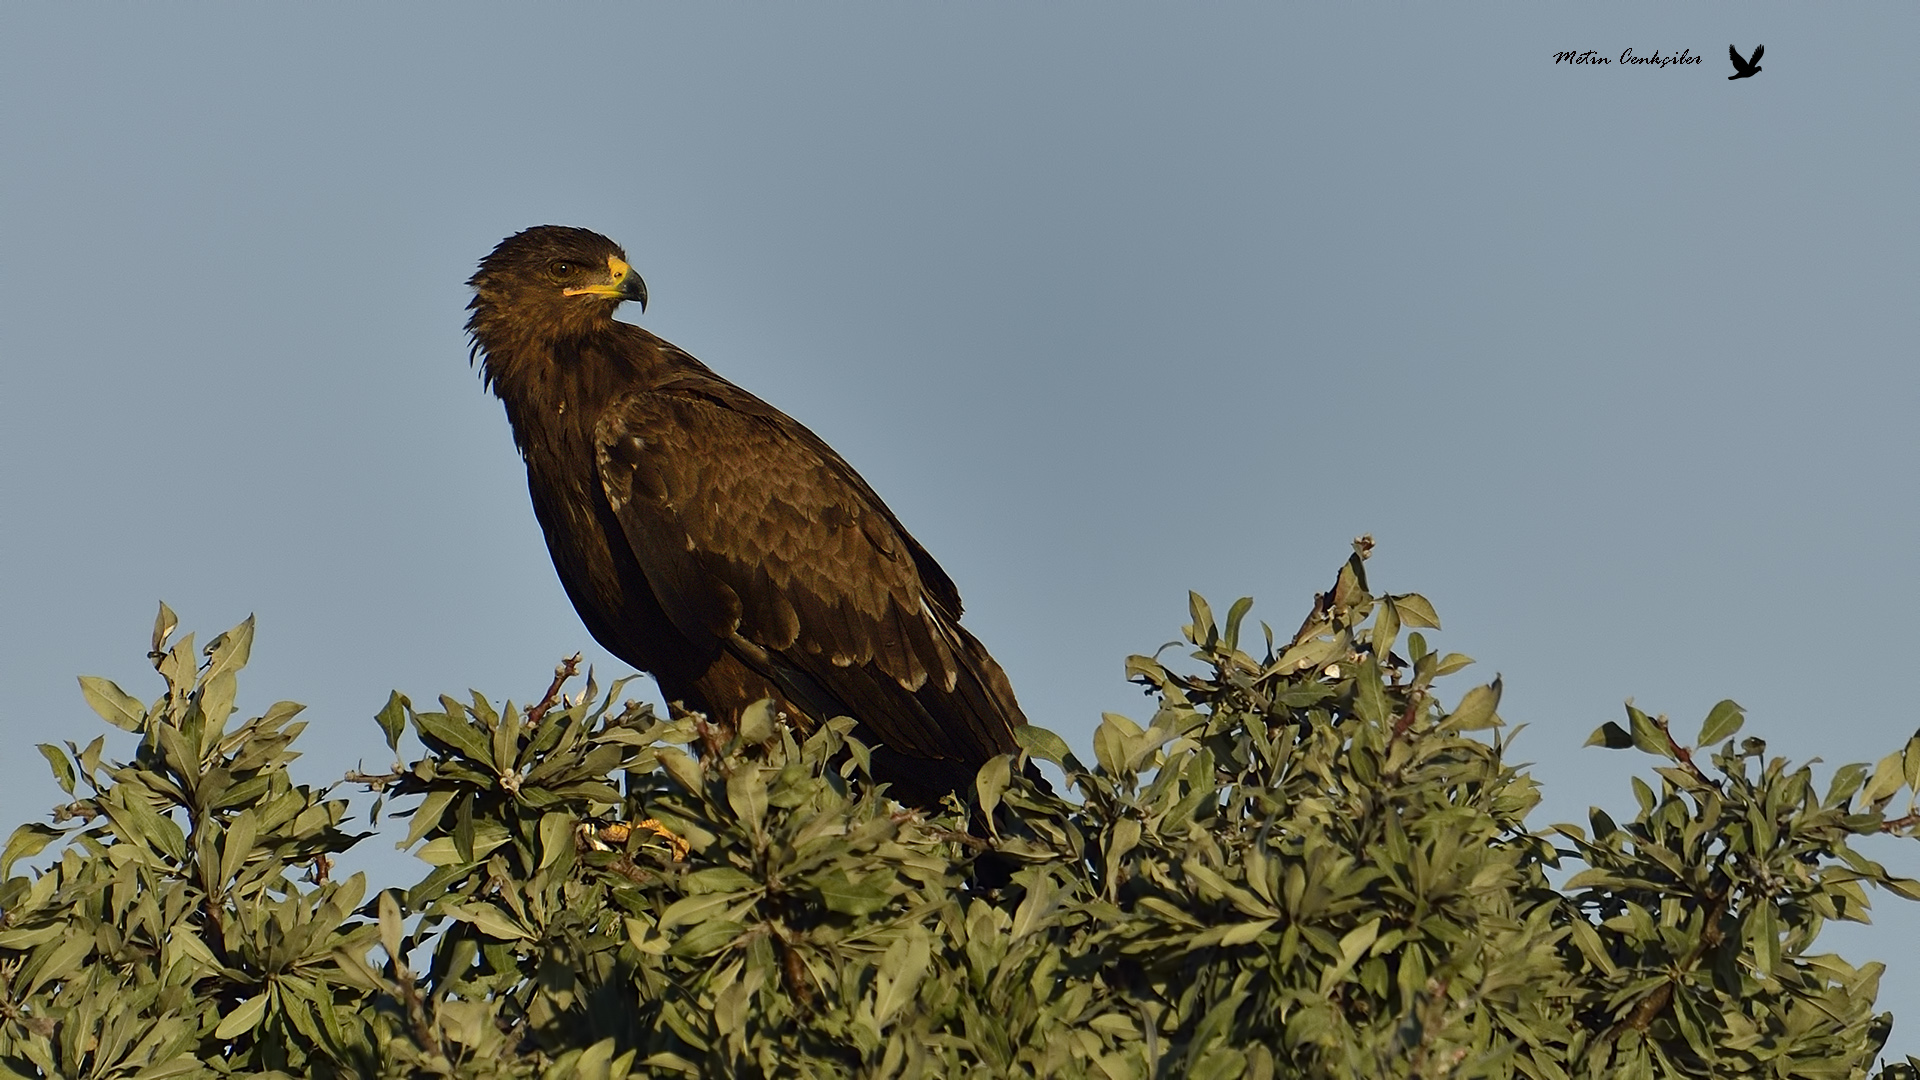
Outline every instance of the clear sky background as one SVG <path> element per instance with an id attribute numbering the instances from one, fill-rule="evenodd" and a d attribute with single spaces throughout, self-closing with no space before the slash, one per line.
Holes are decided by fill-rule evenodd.
<path id="1" fill-rule="evenodd" d="M 501 411 L 467 365 L 463 280 L 501 236 L 540 222 L 590 226 L 623 243 L 654 299 L 640 321 L 813 428 L 855 464 L 962 587 L 971 627 L 1006 667 L 1030 717 L 1085 751 L 1102 710 L 1150 715 L 1122 660 L 1179 636 L 1190 588 L 1291 630 L 1361 532 L 1376 536 L 1375 588 L 1426 593 L 1446 621 L 1439 642 L 1506 676 L 1503 711 L 1548 795 L 1540 825 L 1633 806 L 1625 779 L 1647 759 L 1580 746 L 1630 696 L 1689 731 L 1724 696 L 1748 707 L 1748 730 L 1793 759 L 1876 760 L 1914 732 L 1920 525 L 1915 493 L 1920 237 L 1920 9 L 1911 4 L 1801 5 L 540 4 L 0 5 L 0 738 L 0 824 L 41 815 L 59 796 L 32 744 L 99 734 L 73 676 L 101 673 L 147 699 L 159 686 L 142 655 L 158 598 L 205 638 L 256 612 L 260 630 L 240 706 L 307 702 L 305 780 L 386 761 L 372 717 L 389 691 L 537 697 L 558 657 L 584 649 L 604 676 L 626 669 L 593 646 L 554 579 Z M 1832 938 L 1851 959 L 1889 962 L 1881 1001 L 1901 1018 L 1890 1048 L 1920 1048 L 1920 911 L 1883 896 L 1874 928 Z M 1554 65 L 1556 50 L 1628 50 L 1705 59 L 1667 68 Z M 1728 83 L 1727 44 L 1767 47 L 1758 77 Z M 1873 852 L 1913 876 L 1920 850 L 1886 843 Z"/>

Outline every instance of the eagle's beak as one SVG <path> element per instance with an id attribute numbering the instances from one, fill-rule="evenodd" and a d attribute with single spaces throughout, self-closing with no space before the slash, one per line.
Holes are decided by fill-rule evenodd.
<path id="1" fill-rule="evenodd" d="M 634 300 L 638 302 L 644 312 L 647 301 L 647 293 L 644 281 L 626 261 L 616 256 L 608 256 L 610 282 L 563 290 L 566 295 L 590 295 L 610 297 L 620 301 Z"/>

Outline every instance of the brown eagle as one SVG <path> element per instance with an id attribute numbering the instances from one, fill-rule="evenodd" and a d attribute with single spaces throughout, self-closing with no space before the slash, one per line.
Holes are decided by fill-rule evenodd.
<path id="1" fill-rule="evenodd" d="M 533 506 L 563 586 L 590 633 L 610 652 L 656 678 L 668 700 L 726 722 L 764 697 L 804 726 L 840 715 L 856 719 L 875 746 L 874 771 L 901 799 L 924 805 L 969 786 L 980 763 L 1017 747 L 1012 729 L 1026 722 L 1002 669 L 960 622 L 962 603 L 954 583 L 853 468 L 811 431 L 647 330 L 612 318 L 622 301 L 646 302 L 646 287 L 612 240 L 586 229 L 540 225 L 505 239 L 478 265 L 467 327 L 486 384 L 501 399 L 526 468 Z"/>

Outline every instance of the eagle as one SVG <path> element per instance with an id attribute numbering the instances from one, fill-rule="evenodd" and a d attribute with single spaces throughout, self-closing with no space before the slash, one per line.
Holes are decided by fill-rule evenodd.
<path id="1" fill-rule="evenodd" d="M 1017 749 L 1014 731 L 1026 721 L 1003 670 L 961 623 L 962 601 L 954 582 L 858 473 L 812 431 L 656 335 L 613 317 L 619 304 L 633 300 L 645 311 L 647 289 L 618 244 L 588 229 L 547 225 L 527 229 L 500 242 L 472 275 L 467 328 L 484 383 L 501 401 L 526 470 L 532 505 L 562 585 L 590 634 L 613 655 L 655 677 L 667 701 L 725 723 L 764 698 L 804 729 L 836 716 L 852 717 L 872 748 L 873 773 L 901 801 L 926 806 L 968 788 L 981 763 Z"/>

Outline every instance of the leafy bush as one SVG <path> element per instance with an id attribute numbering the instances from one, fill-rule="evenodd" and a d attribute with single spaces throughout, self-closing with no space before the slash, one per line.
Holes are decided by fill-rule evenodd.
<path id="1" fill-rule="evenodd" d="M 291 780 L 299 707 L 284 702 L 229 730 L 250 620 L 198 651 L 163 605 L 151 653 L 166 691 L 147 705 L 102 679 L 81 680 L 89 704 L 138 741 L 127 763 L 107 762 L 104 743 L 41 747 L 69 801 L 13 834 L 0 861 L 0 1070 L 19 1076 L 762 1076 L 1361 1077 L 1868 1076 L 1892 1023 L 1871 1011 L 1880 968 L 1810 951 L 1825 920 L 1866 920 L 1866 884 L 1920 898 L 1920 883 L 1892 876 L 1850 846 L 1856 836 L 1915 832 L 1917 816 L 1887 817 L 1891 799 L 1920 785 L 1920 736 L 1873 767 L 1845 766 L 1818 795 L 1808 769 L 1769 758 L 1728 701 L 1707 716 L 1695 748 L 1637 709 L 1594 741 L 1654 756 L 1654 780 L 1634 780 L 1635 816 L 1534 832 L 1535 781 L 1505 760 L 1498 682 L 1469 688 L 1447 709 L 1434 684 L 1471 662 L 1428 645 L 1439 619 L 1422 597 L 1368 592 L 1362 542 L 1296 635 L 1242 648 L 1249 601 L 1235 603 L 1222 626 L 1197 596 L 1185 636 L 1197 665 L 1134 656 L 1127 669 L 1158 701 L 1146 726 L 1109 714 L 1095 733 L 1091 767 L 1047 730 L 1023 732 L 1025 752 L 1065 774 L 1058 795 L 1006 757 L 981 770 L 971 807 L 904 811 L 866 781 L 867 753 L 842 719 L 801 737 L 761 706 L 723 727 L 620 702 L 620 686 L 560 697 L 571 663 L 533 709 L 445 697 L 425 711 L 396 693 L 377 717 L 396 765 L 343 783 L 375 794 L 367 828 L 395 818 L 428 868 L 418 883 L 369 895 L 363 874 L 335 881 L 332 860 L 361 840 L 341 785 L 318 789 Z M 45 869 L 14 871 L 59 845 Z M 1913 1058 L 1879 1075 L 1914 1076 Z"/>

